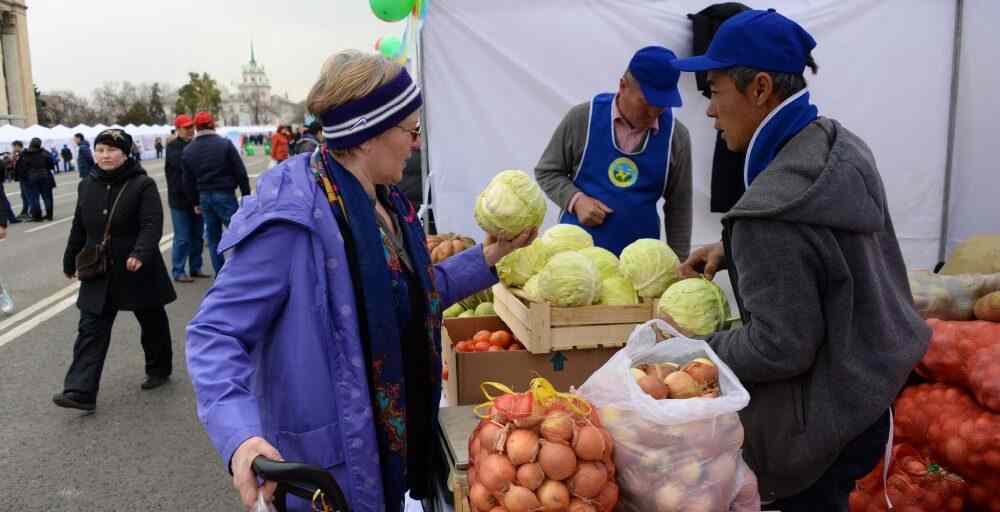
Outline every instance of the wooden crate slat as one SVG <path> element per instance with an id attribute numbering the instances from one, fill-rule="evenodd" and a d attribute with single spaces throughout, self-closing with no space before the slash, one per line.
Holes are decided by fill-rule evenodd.
<path id="1" fill-rule="evenodd" d="M 556 351 L 589 348 L 622 346 L 638 324 L 615 324 L 613 325 L 591 326 L 569 326 L 552 329 L 550 350 Z"/>
<path id="2" fill-rule="evenodd" d="M 645 304 L 638 304 L 634 305 L 612 306 L 601 305 L 572 308 L 565 308 L 555 307 L 551 308 L 552 324 L 554 326 L 599 325 L 626 323 L 640 323 L 649 320 L 650 308 Z"/>

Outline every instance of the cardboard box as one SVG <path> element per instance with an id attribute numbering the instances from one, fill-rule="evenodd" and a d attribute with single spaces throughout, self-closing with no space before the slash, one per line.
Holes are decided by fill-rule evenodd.
<path id="1" fill-rule="evenodd" d="M 501 319 L 509 325 L 514 334 L 530 352 L 538 354 L 575 349 L 618 347 L 623 346 L 636 326 L 652 319 L 656 303 L 646 302 L 634 305 L 597 305 L 567 308 L 553 306 L 547 303 L 531 302 L 519 297 L 502 283 L 493 286 L 494 308 Z"/>
<path id="2" fill-rule="evenodd" d="M 498 316 L 485 316 L 460 319 L 446 319 L 442 331 L 443 359 L 449 367 L 449 377 L 445 384 L 446 399 L 450 405 L 476 405 L 486 400 L 479 386 L 484 380 L 502 383 L 517 391 L 526 391 L 530 380 L 540 376 L 548 379 L 559 391 L 569 391 L 570 386 L 580 387 L 590 375 L 608 361 L 619 348 L 607 348 L 559 351 L 542 354 L 534 354 L 527 351 L 475 352 L 457 353 L 452 346 L 459 341 L 467 340 L 480 330 L 496 331 L 501 329 L 510 330 Z"/>

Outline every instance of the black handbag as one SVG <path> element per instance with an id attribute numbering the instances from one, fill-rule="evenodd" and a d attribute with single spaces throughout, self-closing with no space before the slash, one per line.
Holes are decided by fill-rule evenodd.
<path id="1" fill-rule="evenodd" d="M 89 281 L 98 279 L 103 277 L 108 273 L 111 263 L 108 251 L 111 238 L 110 233 L 111 223 L 120 200 L 129 183 L 127 181 L 118 193 L 106 222 L 103 238 L 101 242 L 91 247 L 86 247 L 79 252 L 75 259 L 76 263 L 77 275 L 80 281 Z"/>

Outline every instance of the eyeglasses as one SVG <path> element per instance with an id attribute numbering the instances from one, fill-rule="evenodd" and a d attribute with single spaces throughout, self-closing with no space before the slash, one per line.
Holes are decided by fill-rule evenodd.
<path id="1" fill-rule="evenodd" d="M 421 134 L 421 126 L 418 125 L 415 129 L 409 129 L 399 125 L 395 126 L 395 127 L 400 129 L 407 133 L 411 135 L 411 140 L 415 142 Z"/>

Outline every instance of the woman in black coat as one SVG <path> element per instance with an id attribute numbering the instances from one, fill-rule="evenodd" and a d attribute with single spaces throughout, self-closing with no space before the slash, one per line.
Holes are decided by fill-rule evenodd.
<path id="1" fill-rule="evenodd" d="M 145 353 L 147 377 L 141 389 L 152 389 L 166 383 L 172 370 L 171 338 L 165 305 L 177 299 L 159 249 L 163 226 L 163 209 L 155 181 L 149 177 L 138 162 L 130 157 L 133 139 L 121 129 L 109 129 L 100 133 L 95 140 L 95 156 L 97 167 L 91 175 L 79 183 L 75 216 L 64 257 L 64 273 L 70 278 L 77 277 L 76 256 L 86 247 L 94 247 L 103 241 L 106 223 L 110 214 L 110 241 L 106 250 L 110 260 L 106 275 L 82 281 L 77 305 L 81 312 L 78 335 L 74 347 L 73 360 L 65 379 L 64 392 L 54 395 L 53 400 L 58 406 L 88 410 L 95 409 L 99 382 L 109 344 L 114 320 L 119 310 L 133 311 L 141 327 L 141 342 Z M 117 209 L 111 212 L 120 193 Z"/>

